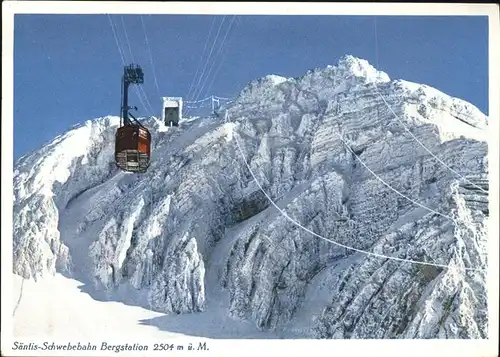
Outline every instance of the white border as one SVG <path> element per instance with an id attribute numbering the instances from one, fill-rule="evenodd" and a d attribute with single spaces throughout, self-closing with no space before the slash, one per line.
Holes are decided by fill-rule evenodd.
<path id="1" fill-rule="evenodd" d="M 257 15 L 409 15 L 413 16 L 426 15 L 476 15 L 495 16 L 496 5 L 490 4 L 464 4 L 436 3 L 432 4 L 426 3 L 422 4 L 414 3 L 359 3 L 321 2 L 317 3 L 305 2 L 188 2 L 174 2 L 118 1 L 5 1 L 4 9 L 15 13 L 62 14 L 100 14 L 104 13 L 135 14 L 203 14 L 207 15 L 216 14 Z"/>
<path id="2" fill-rule="evenodd" d="M 286 355 L 290 356 L 312 354 L 376 356 L 402 355 L 407 356 L 497 356 L 498 347 L 499 267 L 499 202 L 497 198 L 499 194 L 498 180 L 499 172 L 500 69 L 498 65 L 500 61 L 500 26 L 498 6 L 493 4 L 369 3 L 265 3 L 248 2 L 236 3 L 206 2 L 159 2 L 41 1 L 4 1 L 2 5 L 2 131 L 1 152 L 2 156 L 1 207 L 1 268 L 2 317 L 1 326 L 2 355 L 11 354 L 12 328 L 11 314 L 12 308 L 12 257 L 13 145 L 13 14 L 29 13 L 48 14 L 95 14 L 110 13 L 133 14 L 198 14 L 281 15 L 479 15 L 489 16 L 489 107 L 490 127 L 488 140 L 490 172 L 489 269 L 488 273 L 490 340 L 482 341 L 454 340 L 437 340 L 275 340 L 270 341 L 252 340 L 221 340 L 209 341 L 212 353 L 204 351 L 204 355 L 230 356 L 263 354 L 268 355 Z M 131 355 L 125 353 L 111 355 Z"/>

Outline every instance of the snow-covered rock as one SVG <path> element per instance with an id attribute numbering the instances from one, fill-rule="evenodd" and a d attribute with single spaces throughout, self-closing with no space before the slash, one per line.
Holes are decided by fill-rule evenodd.
<path id="1" fill-rule="evenodd" d="M 119 121 L 116 117 L 98 118 L 73 129 L 16 163 L 14 177 L 14 272 L 28 279 L 38 279 L 59 271 L 85 282 L 95 291 L 111 295 L 126 287 L 127 298 L 156 311 L 182 313 L 207 311 L 223 293 L 230 298 L 220 314 L 253 322 L 257 328 L 281 330 L 286 336 L 332 338 L 486 338 L 488 331 L 485 272 L 464 269 L 485 269 L 488 206 L 486 116 L 470 104 L 429 87 L 401 80 L 393 80 L 361 59 L 345 55 L 336 66 L 309 71 L 301 78 L 287 78 L 271 75 L 250 83 L 227 108 L 229 123 L 222 117 L 186 120 L 179 127 L 166 130 L 154 119 L 144 121 L 153 134 L 152 164 L 146 174 L 120 173 L 113 164 L 114 134 Z M 404 262 L 358 253 L 314 236 L 308 230 L 346 246 L 388 256 L 458 267 L 454 269 Z M 279 210 L 265 196 L 249 172 L 245 159 L 258 181 Z"/>

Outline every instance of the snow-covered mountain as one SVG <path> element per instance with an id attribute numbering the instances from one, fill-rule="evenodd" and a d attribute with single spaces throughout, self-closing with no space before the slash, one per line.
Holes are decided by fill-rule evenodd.
<path id="1" fill-rule="evenodd" d="M 186 314 L 215 312 L 233 321 L 250 322 L 259 330 L 282 331 L 289 338 L 486 338 L 488 331 L 485 273 L 463 268 L 485 269 L 488 207 L 487 117 L 474 106 L 430 87 L 401 80 L 393 80 L 361 59 L 345 55 L 336 66 L 313 70 L 298 78 L 284 78 L 273 75 L 251 82 L 227 108 L 229 123 L 224 116 L 185 121 L 177 128 L 166 130 L 154 119 L 144 121 L 152 133 L 153 147 L 151 168 L 144 174 L 121 173 L 113 163 L 114 137 L 119 118 L 110 116 L 89 121 L 73 129 L 16 163 L 14 177 L 14 273 L 28 279 L 38 280 L 57 271 L 85 283 L 84 291 L 99 299 L 115 299 L 161 312 Z M 343 248 L 312 235 L 310 231 L 346 246 L 388 256 L 459 267 L 451 269 L 381 258 Z M 257 185 L 244 160 L 248 163 L 260 185 L 281 210 L 272 205 Z"/>

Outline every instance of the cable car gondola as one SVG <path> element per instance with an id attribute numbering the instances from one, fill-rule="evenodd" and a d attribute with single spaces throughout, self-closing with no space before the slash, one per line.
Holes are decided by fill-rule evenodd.
<path id="1" fill-rule="evenodd" d="M 122 79 L 122 102 L 120 126 L 117 130 L 115 136 L 115 164 L 122 170 L 130 172 L 142 173 L 147 171 L 150 163 L 151 151 L 151 135 L 148 129 L 141 124 L 128 110 L 133 109 L 137 110 L 137 107 L 130 107 L 128 104 L 128 89 L 130 84 L 141 84 L 145 81 L 142 69 L 137 65 L 124 66 L 124 73 Z"/>

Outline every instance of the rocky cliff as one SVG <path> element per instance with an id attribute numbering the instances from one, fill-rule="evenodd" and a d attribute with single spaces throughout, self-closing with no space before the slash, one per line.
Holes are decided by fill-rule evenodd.
<path id="1" fill-rule="evenodd" d="M 205 118 L 182 122 L 179 128 L 165 130 L 153 119 L 144 120 L 153 137 L 152 162 L 147 174 L 120 173 L 113 164 L 114 135 L 119 119 L 115 117 L 98 118 L 70 130 L 36 152 L 20 159 L 14 167 L 14 272 L 28 279 L 38 279 L 58 271 L 83 281 L 92 292 L 112 295 L 166 313 L 191 313 L 212 308 L 215 299 L 228 298 L 220 313 L 252 322 L 260 329 L 286 329 L 292 338 L 485 338 L 488 330 L 485 273 L 488 206 L 487 117 L 470 104 L 429 87 L 401 80 L 392 80 L 362 59 L 346 56 L 335 66 L 310 71 L 300 78 L 265 77 L 248 84 L 227 108 L 229 118 Z M 409 263 L 370 255 L 344 248 L 312 235 L 309 231 L 346 246 L 391 257 L 434 263 L 455 268 Z M 275 207 L 259 188 L 259 184 L 275 203 Z"/>

